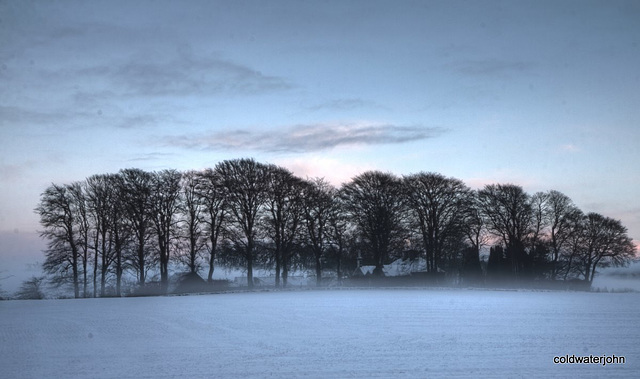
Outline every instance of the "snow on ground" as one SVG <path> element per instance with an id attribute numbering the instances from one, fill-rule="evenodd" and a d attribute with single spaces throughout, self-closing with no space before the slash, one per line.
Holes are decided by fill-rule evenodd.
<path id="1" fill-rule="evenodd" d="M 348 377 L 640 377 L 640 293 L 610 293 L 405 289 L 374 289 L 368 290 L 332 290 L 235 293 L 191 296 L 0 302 L 0 376 L 4 378 L 174 378 L 183 377 L 220 378 L 305 377 L 309 378 Z M 624 355 L 627 363 L 616 365 L 554 365 L 552 357 L 568 355 Z"/>

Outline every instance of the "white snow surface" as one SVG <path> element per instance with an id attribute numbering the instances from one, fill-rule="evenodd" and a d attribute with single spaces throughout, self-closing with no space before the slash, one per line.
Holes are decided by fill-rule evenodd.
<path id="1" fill-rule="evenodd" d="M 304 378 L 549 377 L 640 377 L 640 293 L 606 293 L 429 289 L 366 289 L 231 293 L 189 296 L 0 302 L 0 378 L 267 378 L 271 377 Z M 557 365 L 552 357 L 568 355 L 624 355 L 627 363 L 615 365 Z"/>

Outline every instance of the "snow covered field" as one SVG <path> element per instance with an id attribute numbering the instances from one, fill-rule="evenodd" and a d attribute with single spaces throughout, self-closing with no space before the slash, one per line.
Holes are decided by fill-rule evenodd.
<path id="1" fill-rule="evenodd" d="M 591 293 L 469 290 L 375 289 L 215 294 L 198 296 L 30 301 L 0 301 L 0 376 L 4 378 L 68 378 L 289 377 L 513 377 L 640 377 L 640 293 Z M 627 363 L 614 365 L 557 365 L 552 358 L 567 355 L 624 355 Z"/>

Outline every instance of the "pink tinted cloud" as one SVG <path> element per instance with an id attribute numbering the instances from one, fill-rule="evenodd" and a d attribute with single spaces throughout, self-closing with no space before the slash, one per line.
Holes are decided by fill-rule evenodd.
<path id="1" fill-rule="evenodd" d="M 303 178 L 310 178 L 319 177 L 323 178 L 335 186 L 339 186 L 343 183 L 347 182 L 360 173 L 374 168 L 366 165 L 350 164 L 337 159 L 320 157 L 318 156 L 308 156 L 291 159 L 286 159 L 280 160 L 276 163 L 291 170 L 297 176 Z"/>
<path id="2" fill-rule="evenodd" d="M 581 149 L 577 146 L 573 144 L 565 144 L 561 146 L 561 148 L 562 150 L 568 152 L 573 153 L 581 151 Z"/>
<path id="3" fill-rule="evenodd" d="M 513 184 L 521 186 L 526 190 L 535 186 L 536 186 L 536 181 L 532 178 L 527 178 L 517 173 L 505 171 L 498 171 L 493 173 L 489 173 L 485 176 L 468 178 L 461 178 L 467 185 L 473 189 L 481 189 L 490 184 Z"/>

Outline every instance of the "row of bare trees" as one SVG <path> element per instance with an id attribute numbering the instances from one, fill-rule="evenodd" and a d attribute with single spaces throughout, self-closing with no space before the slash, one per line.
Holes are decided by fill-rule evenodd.
<path id="1" fill-rule="evenodd" d="M 302 180 L 284 168 L 247 159 L 222 161 L 210 170 L 181 172 L 170 170 L 148 172 L 137 169 L 121 170 L 118 174 L 95 175 L 81 182 L 62 185 L 53 184 L 44 191 L 36 211 L 40 216 L 42 235 L 48 242 L 44 270 L 59 283 L 72 283 L 75 297 L 105 295 L 108 286 L 113 286 L 116 296 L 121 294 L 123 272 L 135 273 L 139 285 L 144 286 L 149 272 L 158 272 L 163 290 L 167 289 L 171 264 L 181 264 L 194 274 L 207 262 L 208 280 L 212 280 L 216 261 L 246 268 L 248 287 L 253 287 L 254 264 L 275 270 L 276 286 L 286 286 L 291 269 L 315 269 L 318 286 L 322 283 L 323 269 L 330 265 L 341 279 L 346 269 L 361 263 L 375 266 L 374 274 L 382 275 L 384 265 L 397 258 L 423 258 L 426 263 L 426 271 L 434 275 L 441 273 L 468 281 L 480 278 L 480 253 L 484 246 L 493 245 L 486 274 L 520 280 L 541 279 L 553 280 L 578 278 L 590 282 L 599 267 L 625 264 L 635 256 L 635 247 L 621 222 L 595 213 L 583 214 L 565 194 L 553 191 L 528 195 L 519 185 L 495 184 L 474 192 L 460 180 L 435 173 L 419 173 L 400 178 L 390 173 L 368 170 L 337 189 L 322 179 Z"/>

